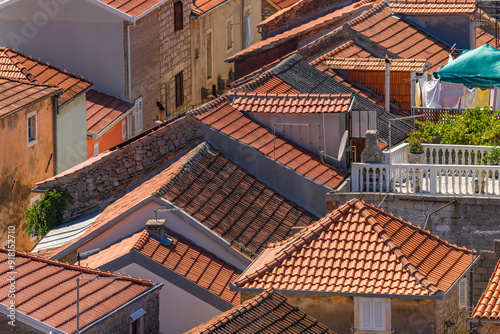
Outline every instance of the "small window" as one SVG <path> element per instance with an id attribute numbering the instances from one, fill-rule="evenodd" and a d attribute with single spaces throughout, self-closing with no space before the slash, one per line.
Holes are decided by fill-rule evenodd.
<path id="1" fill-rule="evenodd" d="M 226 20 L 226 44 L 227 52 L 229 52 L 232 50 L 233 46 L 233 21 L 232 17 Z"/>
<path id="2" fill-rule="evenodd" d="M 181 1 L 178 1 L 174 3 L 174 31 L 178 31 L 183 29 L 183 5 Z"/>
<path id="3" fill-rule="evenodd" d="M 125 119 L 122 123 L 122 139 L 126 139 L 127 137 L 127 125 Z"/>
<path id="4" fill-rule="evenodd" d="M 253 29 L 250 6 L 249 6 L 245 8 L 244 21 L 243 19 L 244 29 L 244 42 L 245 48 L 247 48 L 251 45 L 253 38 Z"/>
<path id="5" fill-rule="evenodd" d="M 27 115 L 27 131 L 28 147 L 35 145 L 38 141 L 37 120 L 37 116 L 36 112 L 32 112 Z"/>
<path id="6" fill-rule="evenodd" d="M 359 328 L 362 330 L 380 330 L 384 331 L 386 329 L 385 322 L 386 315 L 385 308 L 385 300 L 378 298 L 359 298 L 359 321 L 360 323 Z"/>
<path id="7" fill-rule="evenodd" d="M 176 107 L 182 106 L 183 102 L 184 95 L 183 86 L 183 73 L 182 71 L 175 75 L 175 97 Z"/>
<path id="8" fill-rule="evenodd" d="M 142 334 L 143 332 L 143 319 L 144 319 L 143 315 L 147 313 L 145 311 L 142 307 L 141 309 L 137 311 L 130 315 L 131 327 L 130 326 L 131 330 L 130 329 L 131 334 Z"/>
<path id="9" fill-rule="evenodd" d="M 135 102 L 134 120 L 135 126 L 135 134 L 138 134 L 143 128 L 143 104 L 142 97 L 139 97 Z"/>
<path id="10" fill-rule="evenodd" d="M 459 281 L 458 290 L 458 307 L 461 308 L 465 308 L 467 305 L 467 278 L 465 277 Z"/>
<path id="11" fill-rule="evenodd" d="M 97 156 L 99 153 L 99 143 L 97 142 L 98 143 L 94 143 L 94 156 Z"/>
<path id="12" fill-rule="evenodd" d="M 212 49 L 212 34 L 210 31 L 206 36 L 206 45 L 207 63 L 207 67 L 206 65 L 207 71 L 207 79 L 213 78 L 212 77 L 213 73 L 212 68 L 213 64 L 212 63 L 212 56 L 213 58 Z"/>

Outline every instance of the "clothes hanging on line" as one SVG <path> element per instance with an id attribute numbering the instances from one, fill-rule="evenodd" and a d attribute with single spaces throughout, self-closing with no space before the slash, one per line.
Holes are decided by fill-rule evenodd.
<path id="1" fill-rule="evenodd" d="M 475 88 L 470 89 L 466 87 L 464 87 L 464 95 L 461 100 L 460 108 L 466 109 L 467 108 L 475 108 L 477 89 Z"/>
<path id="2" fill-rule="evenodd" d="M 447 108 L 459 108 L 460 104 L 460 100 L 464 93 L 464 87 L 462 84 L 458 84 L 445 82 L 441 82 L 441 88 L 439 102 L 442 107 Z"/>
<path id="3" fill-rule="evenodd" d="M 494 111 L 500 110 L 500 88 L 495 86 L 495 87 L 491 89 L 490 96 L 490 104 L 493 108 L 493 112 Z"/>
<path id="4" fill-rule="evenodd" d="M 440 108 L 439 99 L 440 93 L 440 89 L 439 80 L 431 80 L 433 81 L 428 81 L 424 83 L 423 88 L 422 95 L 424 107 L 431 108 Z"/>
<path id="5" fill-rule="evenodd" d="M 490 90 L 488 89 L 482 89 L 478 88 L 477 90 L 475 102 L 475 107 L 478 107 L 483 108 L 490 105 Z"/>
<path id="6" fill-rule="evenodd" d="M 421 87 L 419 81 L 416 81 L 415 84 L 415 106 L 418 107 L 422 107 L 422 98 Z"/>

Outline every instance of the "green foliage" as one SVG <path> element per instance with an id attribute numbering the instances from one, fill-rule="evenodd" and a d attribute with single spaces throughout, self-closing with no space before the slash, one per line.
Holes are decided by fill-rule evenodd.
<path id="1" fill-rule="evenodd" d="M 428 121 L 422 123 L 417 121 L 422 140 L 428 143 L 436 142 L 436 138 L 440 144 L 471 145 L 495 146 L 500 144 L 500 128 L 499 111 L 491 113 L 488 107 L 483 108 L 465 109 L 462 114 L 451 117 L 447 115 L 440 116 L 438 123 L 434 124 Z"/>
<path id="2" fill-rule="evenodd" d="M 482 159 L 482 163 L 488 165 L 496 165 L 500 164 L 500 148 L 496 147 L 494 147 L 486 151 Z"/>
<path id="3" fill-rule="evenodd" d="M 61 191 L 54 189 L 47 189 L 42 200 L 36 203 L 25 212 L 26 221 L 25 226 L 25 234 L 29 234 L 34 233 L 43 236 L 49 232 L 53 228 L 59 225 L 63 222 L 63 211 L 67 203 L 73 201 L 73 198 L 65 191 Z"/>
<path id="4" fill-rule="evenodd" d="M 406 138 L 406 140 L 409 144 L 409 152 L 415 154 L 419 154 L 424 153 L 424 148 L 422 144 L 421 133 L 418 131 L 414 130 L 409 133 L 407 140 Z"/>

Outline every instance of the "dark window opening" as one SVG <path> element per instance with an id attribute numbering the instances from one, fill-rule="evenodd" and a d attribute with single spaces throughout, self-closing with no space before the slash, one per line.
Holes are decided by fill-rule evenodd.
<path id="1" fill-rule="evenodd" d="M 183 73 L 182 71 L 175 75 L 175 93 L 176 107 L 183 105 L 184 94 L 183 85 Z"/>
<path id="2" fill-rule="evenodd" d="M 178 1 L 174 3 L 174 31 L 178 31 L 183 29 L 183 5 L 181 1 Z"/>

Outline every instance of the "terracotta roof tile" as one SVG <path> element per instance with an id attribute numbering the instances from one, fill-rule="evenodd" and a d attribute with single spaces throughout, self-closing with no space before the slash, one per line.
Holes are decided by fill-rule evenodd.
<path id="1" fill-rule="evenodd" d="M 246 301 L 242 304 L 233 308 L 185 333 L 188 334 L 228 334 L 245 333 L 249 334 L 266 333 L 287 333 L 334 334 L 336 333 L 296 307 L 288 303 L 287 299 L 282 295 L 276 293 L 274 289 L 268 289 L 255 297 Z"/>
<path id="2" fill-rule="evenodd" d="M 267 0 L 272 3 L 281 9 L 283 9 L 292 5 L 300 1 L 301 0 Z"/>
<path id="3" fill-rule="evenodd" d="M 372 293 L 425 296 L 448 291 L 452 286 L 470 266 L 472 258 L 470 250 L 450 244 L 429 232 L 407 222 L 360 200 L 352 200 L 314 224 L 310 225 L 289 239 L 273 244 L 269 244 L 266 249 L 245 271 L 234 284 L 240 287 L 260 289 L 273 288 L 287 290 L 300 290 L 351 293 Z"/>
<path id="4" fill-rule="evenodd" d="M 385 71 L 385 59 L 375 58 L 348 58 L 327 57 L 323 60 L 331 69 L 338 70 L 374 71 Z M 416 72 L 420 73 L 424 72 L 426 68 L 429 64 L 425 60 L 415 59 L 390 59 L 390 67 L 391 71 L 400 72 Z"/>
<path id="5" fill-rule="evenodd" d="M 76 331 L 76 309 L 75 305 L 76 291 L 76 278 L 109 277 L 119 277 L 122 279 L 110 280 L 80 281 L 80 329 L 103 317 L 148 290 L 153 286 L 152 282 L 127 276 L 77 266 L 19 252 L 15 252 L 16 290 L 16 310 L 65 332 L 71 333 Z M 0 289 L 4 294 L 0 298 L 0 303 L 8 305 L 10 301 L 8 297 L 8 283 L 7 278 L 9 277 L 8 252 L 6 248 L 0 247 L 0 277 L 2 281 Z"/>
<path id="6" fill-rule="evenodd" d="M 193 1 L 192 8 L 193 9 L 192 14 L 195 16 L 200 16 L 211 10 L 216 7 L 223 3 L 227 2 L 229 0 L 195 0 L 197 1 Z"/>
<path id="7" fill-rule="evenodd" d="M 0 118 L 23 107 L 35 102 L 45 99 L 51 96 L 60 94 L 63 91 L 56 87 L 44 85 L 35 84 L 23 81 L 5 78 L 0 78 Z"/>
<path id="8" fill-rule="evenodd" d="M 48 64 L 23 54 L 15 50 L 4 47 L 0 47 L 0 77 L 5 77 L 23 80 L 34 83 L 46 85 L 56 86 L 64 90 L 59 100 L 59 103 L 61 107 L 79 95 L 93 87 L 93 83 L 90 81 Z"/>
<path id="9" fill-rule="evenodd" d="M 98 0 L 105 4 L 122 12 L 131 16 L 138 16 L 142 14 L 161 1 L 162 0 Z"/>
<path id="10" fill-rule="evenodd" d="M 241 112 L 236 109 L 223 97 L 195 110 L 190 112 L 194 117 L 205 124 L 222 133 L 231 137 L 238 137 L 242 141 L 253 147 L 263 154 L 273 159 L 275 157 L 273 145 L 274 137 L 271 131 L 262 127 L 266 131 L 260 131 L 260 137 L 255 137 L 256 132 L 255 127 L 257 123 L 251 120 Z M 301 162 L 296 166 L 292 166 L 283 160 L 284 153 L 280 156 L 276 155 L 276 161 L 295 170 L 299 173 L 304 175 L 317 166 L 323 164 L 319 157 L 291 143 L 288 147 L 287 152 L 297 151 L 301 152 L 296 159 L 303 162 L 311 160 L 311 163 L 308 165 L 309 169 L 303 168 L 299 171 L 296 169 L 303 164 Z M 326 186 L 335 189 L 344 179 L 348 173 L 328 165 L 328 170 L 322 175 L 326 177 L 323 183 Z M 276 148 L 278 148 L 286 141 L 278 137 L 276 141 Z M 250 134 L 251 126 L 254 130 Z M 249 137 L 252 133 L 253 137 Z"/>
<path id="11" fill-rule="evenodd" d="M 500 275 L 500 260 L 496 266 L 489 281 L 488 285 L 486 289 L 483 293 L 476 306 L 472 313 L 472 318 L 493 319 L 499 319 L 500 317 Z"/>
<path id="12" fill-rule="evenodd" d="M 90 90 L 86 95 L 86 103 L 87 131 L 93 133 L 98 134 L 127 112 L 133 107 L 133 103 L 93 90 Z"/>
<path id="13" fill-rule="evenodd" d="M 214 255 L 197 246 L 181 236 L 165 228 L 165 234 L 171 241 L 168 245 L 151 236 L 149 232 L 145 230 L 137 233 L 130 237 L 126 238 L 95 254 L 81 261 L 93 267 L 98 267 L 135 249 L 146 256 L 170 269 L 227 301 L 233 304 L 240 304 L 240 293 L 229 291 L 229 283 L 234 281 L 242 272 L 221 260 Z"/>
<path id="14" fill-rule="evenodd" d="M 430 14 L 437 15 L 464 14 L 472 14 L 476 9 L 476 5 L 474 0 L 465 1 L 458 2 L 454 0 L 450 1 L 430 1 L 426 0 L 424 1 L 419 1 L 413 2 L 407 1 L 389 2 L 389 7 L 394 14 L 413 15 L 426 15 Z"/>
<path id="15" fill-rule="evenodd" d="M 247 112 L 270 113 L 291 113 L 295 114 L 312 113 L 343 113 L 349 110 L 352 100 L 352 94 L 277 94 L 265 94 L 237 92 L 233 96 L 233 107 L 241 111 Z"/>

